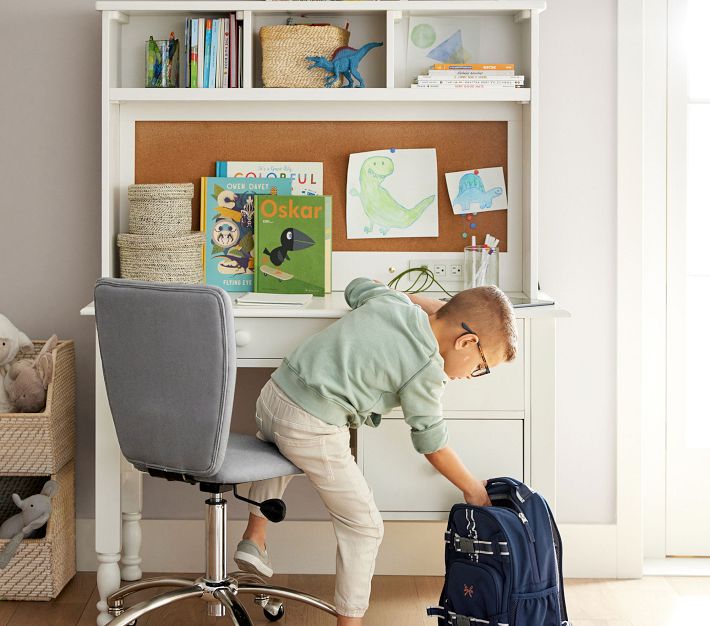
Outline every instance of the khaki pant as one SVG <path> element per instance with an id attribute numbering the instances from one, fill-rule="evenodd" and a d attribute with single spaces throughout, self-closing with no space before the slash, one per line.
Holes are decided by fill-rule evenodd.
<path id="1" fill-rule="evenodd" d="M 276 444 L 282 454 L 304 472 L 318 492 L 331 517 L 337 540 L 335 606 L 341 616 L 362 617 L 367 609 L 377 553 L 382 540 L 384 528 L 381 516 L 375 505 L 372 492 L 351 454 L 349 428 L 327 424 L 297 406 L 270 380 L 262 389 L 256 408 L 259 437 Z M 248 498 L 258 501 L 281 497 L 292 476 L 252 483 Z M 250 505 L 250 513 L 261 516 L 257 507 Z M 319 540 L 314 535 L 313 540 L 314 550 Z"/>

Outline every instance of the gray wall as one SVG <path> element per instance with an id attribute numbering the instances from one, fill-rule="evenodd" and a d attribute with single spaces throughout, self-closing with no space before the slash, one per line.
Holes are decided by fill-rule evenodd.
<path id="1" fill-rule="evenodd" d="M 83 518 L 94 517 L 93 442 L 94 363 L 93 320 L 79 317 L 78 312 L 91 298 L 92 285 L 100 272 L 100 21 L 92 0 L 37 1 L 28 3 L 4 2 L 0 31 L 0 56 L 3 60 L 0 165 L 3 196 L 0 205 L 0 310 L 32 337 L 41 338 L 55 332 L 76 342 L 78 379 L 77 452 L 77 516 Z M 574 314 L 558 324 L 558 517 L 561 522 L 609 523 L 615 520 L 615 340 L 616 96 L 616 0 L 599 0 L 592 9 L 580 0 L 548 0 L 549 9 L 542 14 L 541 59 L 542 67 L 540 268 L 541 284 Z M 148 479 L 145 486 L 145 517 L 200 518 L 203 500 L 192 488 Z M 255 395 L 269 373 L 241 370 L 238 383 L 239 407 L 234 429 L 249 432 Z M 322 518 L 324 511 L 306 483 L 299 478 L 287 491 L 291 519 Z M 32 24 L 31 46 L 27 38 L 26 24 Z M 233 514 L 243 515 L 244 508 L 232 507 Z"/>

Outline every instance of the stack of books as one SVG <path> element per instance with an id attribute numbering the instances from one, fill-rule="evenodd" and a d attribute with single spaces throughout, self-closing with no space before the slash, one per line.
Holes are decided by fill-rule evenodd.
<path id="1" fill-rule="evenodd" d="M 524 76 L 515 74 L 515 64 L 436 64 L 429 71 L 427 75 L 419 75 L 415 83 L 410 86 L 413 88 L 515 88 L 524 86 Z"/>
<path id="2" fill-rule="evenodd" d="M 218 286 L 230 292 L 254 292 L 262 294 L 306 294 L 322 296 L 331 291 L 332 208 L 332 197 L 323 194 L 323 164 L 318 162 L 276 162 L 218 161 L 215 168 L 217 176 L 202 177 L 201 211 L 200 220 L 204 238 L 204 277 L 207 284 Z"/>
<path id="3" fill-rule="evenodd" d="M 181 80 L 183 87 L 202 88 L 234 88 L 242 86 L 242 47 L 243 43 L 242 22 L 236 18 L 236 14 L 232 13 L 228 17 L 210 18 L 189 18 L 185 20 L 185 36 L 183 50 Z"/>

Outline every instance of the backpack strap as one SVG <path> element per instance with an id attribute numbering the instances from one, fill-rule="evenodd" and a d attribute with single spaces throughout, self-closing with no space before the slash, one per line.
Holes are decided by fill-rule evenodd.
<path id="1" fill-rule="evenodd" d="M 450 545 L 456 552 L 466 554 L 501 556 L 509 556 L 509 552 L 508 543 L 504 541 L 488 541 L 475 539 L 467 537 L 463 537 L 451 531 L 445 531 L 445 542 Z"/>
<path id="2" fill-rule="evenodd" d="M 497 626 L 509 626 L 506 624 L 492 620 L 476 618 L 458 614 L 437 606 L 427 608 L 427 615 L 443 618 L 449 626 L 478 626 L 482 625 Z"/>

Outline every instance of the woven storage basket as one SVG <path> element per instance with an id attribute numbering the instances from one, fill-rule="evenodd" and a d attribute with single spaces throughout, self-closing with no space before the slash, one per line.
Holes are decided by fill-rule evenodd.
<path id="1" fill-rule="evenodd" d="M 324 87 L 326 71 L 320 68 L 308 69 L 311 64 L 306 60 L 306 56 L 323 56 L 329 59 L 338 48 L 348 45 L 350 34 L 347 30 L 334 26 L 294 25 L 274 25 L 260 28 L 260 37 L 262 49 L 262 79 L 265 87 L 306 87 L 313 88 Z M 339 78 L 332 86 L 340 87 L 343 79 Z"/>
<path id="2" fill-rule="evenodd" d="M 158 236 L 169 236 L 189 233 L 191 229 L 192 217 L 192 200 L 194 193 L 194 187 L 192 183 L 184 184 L 148 184 L 132 185 L 128 186 L 129 212 L 129 233 Z"/>
<path id="3" fill-rule="evenodd" d="M 24 475 L 53 474 L 74 457 L 75 437 L 75 376 L 74 345 L 72 341 L 60 341 L 52 353 L 53 363 L 53 376 L 48 388 L 45 409 L 40 413 L 0 413 L 0 474 Z M 39 353 L 45 341 L 33 341 L 35 354 Z M 35 357 L 26 353 L 18 355 L 18 360 Z"/>
<path id="4" fill-rule="evenodd" d="M 164 238 L 145 235 L 119 234 L 117 239 L 120 255 L 120 270 L 122 278 L 159 282 L 199 283 L 203 281 L 202 258 L 202 248 L 204 241 L 204 232 L 192 232 L 192 233 Z"/>
<path id="5" fill-rule="evenodd" d="M 0 600 L 50 600 L 56 597 L 76 573 L 75 542 L 75 511 L 74 462 L 67 464 L 57 473 L 46 476 L 17 477 L 13 476 L 0 477 L 0 522 L 19 512 L 11 498 L 11 493 L 17 493 L 23 498 L 40 492 L 45 482 L 50 478 L 60 483 L 58 492 L 52 499 L 52 512 L 43 538 L 25 538 L 5 569 L 0 570 Z M 0 551 L 6 546 L 9 540 L 0 540 Z"/>

